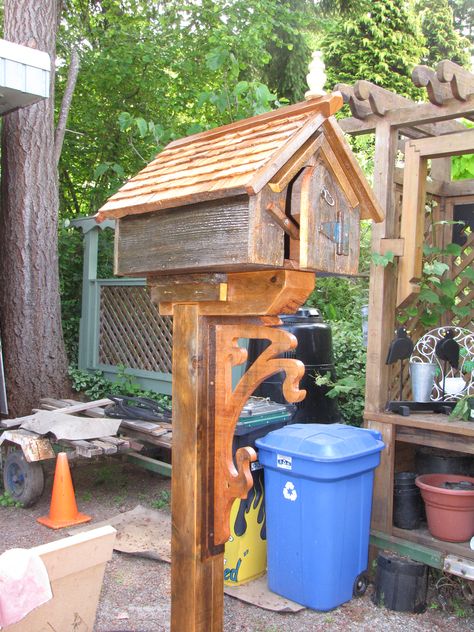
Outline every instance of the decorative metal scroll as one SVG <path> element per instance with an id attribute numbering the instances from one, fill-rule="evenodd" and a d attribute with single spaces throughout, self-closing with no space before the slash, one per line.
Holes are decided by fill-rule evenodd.
<path id="1" fill-rule="evenodd" d="M 433 401 L 443 401 L 443 382 L 445 386 L 444 401 L 455 401 L 467 394 L 474 394 L 474 333 L 468 329 L 452 326 L 447 326 L 434 329 L 429 331 L 419 339 L 410 358 L 410 362 L 433 363 L 437 365 L 438 369 L 431 397 Z M 436 344 L 443 339 L 447 330 L 454 332 L 454 339 L 460 347 L 459 369 L 454 369 L 449 365 L 445 368 L 445 363 L 439 360 L 436 354 Z M 464 380 L 464 386 L 460 385 L 454 381 L 455 378 Z M 448 392 L 449 387 L 454 382 L 452 388 L 453 392 Z"/>

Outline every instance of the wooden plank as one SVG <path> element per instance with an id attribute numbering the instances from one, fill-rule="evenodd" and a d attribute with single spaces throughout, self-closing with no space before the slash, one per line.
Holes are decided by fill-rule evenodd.
<path id="1" fill-rule="evenodd" d="M 351 207 L 354 208 L 359 205 L 359 200 L 351 184 L 347 175 L 327 140 L 324 139 L 321 146 L 321 154 L 327 166 L 333 174 L 341 187 Z"/>
<path id="2" fill-rule="evenodd" d="M 255 196 L 251 196 L 249 200 L 249 213 L 248 260 L 253 262 L 256 265 L 268 265 L 272 268 L 279 268 L 283 266 L 284 262 L 284 252 L 285 234 L 283 230 L 265 210 L 268 204 L 272 203 L 280 207 L 284 205 L 286 197 L 285 193 L 274 193 L 269 187 L 265 187 L 262 191 Z"/>
<path id="3" fill-rule="evenodd" d="M 395 130 L 402 129 L 410 135 L 410 128 L 424 126 L 430 123 L 439 123 L 431 133 L 438 134 L 451 132 L 454 121 L 449 120 L 451 119 L 474 116 L 474 96 L 470 96 L 465 102 L 460 102 L 456 99 L 451 99 L 440 106 L 429 103 L 422 103 L 406 108 L 392 110 L 382 119 Z M 378 115 L 372 114 L 363 121 L 350 118 L 341 121 L 341 127 L 348 133 L 365 134 L 374 130 L 381 121 Z M 443 121 L 449 121 L 449 127 L 443 129 Z"/>
<path id="4" fill-rule="evenodd" d="M 387 400 L 389 388 L 389 367 L 385 364 L 387 350 L 393 335 L 395 323 L 396 280 L 394 266 L 377 266 L 372 263 L 370 273 L 369 298 L 368 342 L 366 372 L 366 386 L 365 401 L 367 411 L 378 411 L 383 409 Z M 395 202 L 395 189 L 393 176 L 397 149 L 397 132 L 391 129 L 390 124 L 384 120 L 378 124 L 375 141 L 374 178 L 374 191 L 381 204 L 385 214 L 384 222 L 372 225 L 372 251 L 380 252 L 381 239 L 390 239 L 398 237 L 398 220 Z"/>
<path id="5" fill-rule="evenodd" d="M 384 218 L 384 213 L 380 204 L 369 185 L 345 138 L 343 133 L 336 120 L 332 116 L 323 123 L 324 133 L 328 142 L 342 167 L 345 171 L 357 197 L 360 203 L 361 219 L 372 219 L 376 222 L 381 222 Z"/>
<path id="6" fill-rule="evenodd" d="M 458 451 L 466 453 L 474 454 L 474 442 L 470 442 L 466 441 L 465 437 L 455 433 L 443 432 L 437 432 L 428 429 L 412 428 L 401 426 L 396 429 L 396 437 L 397 441 L 449 450 Z"/>
<path id="7" fill-rule="evenodd" d="M 438 63 L 437 70 L 437 78 L 443 82 L 450 82 L 451 88 L 454 95 L 458 100 L 465 101 L 472 95 L 474 94 L 474 74 L 468 70 L 449 60 L 443 60 Z"/>
<path id="8" fill-rule="evenodd" d="M 427 158 L 438 158 L 471 153 L 474 151 L 474 129 L 466 129 L 465 131 L 441 136 L 431 137 L 411 141 L 410 145 L 414 146 L 421 156 Z"/>
<path id="9" fill-rule="evenodd" d="M 417 65 L 412 72 L 412 80 L 416 87 L 426 87 L 426 88 L 430 102 L 436 105 L 443 105 L 443 103 L 454 96 L 450 84 L 440 82 L 435 71 L 431 68 L 425 65 Z"/>
<path id="10" fill-rule="evenodd" d="M 118 452 L 123 452 L 129 450 L 131 447 L 130 441 L 128 438 L 120 437 L 114 437 L 108 436 L 106 439 L 107 444 L 111 444 L 116 447 Z"/>
<path id="11" fill-rule="evenodd" d="M 102 407 L 113 403 L 111 399 L 105 398 L 97 400 L 83 403 L 72 404 L 68 406 L 58 410 L 57 412 L 63 412 L 68 414 L 72 414 L 78 412 L 83 412 L 92 408 L 98 407 Z"/>
<path id="12" fill-rule="evenodd" d="M 443 569 L 443 555 L 435 549 L 410 541 L 405 538 L 405 534 L 407 530 L 398 530 L 394 528 L 400 535 L 399 537 L 375 530 L 371 529 L 370 544 L 382 550 L 389 550 L 398 554 L 423 563 L 435 568 Z"/>
<path id="13" fill-rule="evenodd" d="M 306 167 L 300 178 L 302 179 L 300 205 L 300 251 L 299 264 L 301 269 L 349 275 L 358 273 L 359 247 L 359 210 L 351 208 L 335 177 L 321 158 L 314 167 Z"/>
<path id="14" fill-rule="evenodd" d="M 171 429 L 171 424 L 164 423 L 160 422 L 150 422 L 142 420 L 127 420 L 125 419 L 121 421 L 120 428 L 133 429 L 147 434 L 151 434 L 155 436 L 159 436 L 164 434 Z"/>
<path id="15" fill-rule="evenodd" d="M 434 413 L 413 413 L 407 417 L 393 413 L 369 411 L 364 412 L 364 419 L 374 421 L 384 424 L 392 424 L 398 426 L 402 426 L 432 430 L 436 432 L 446 432 L 469 437 L 474 437 L 474 426 L 471 422 L 455 421 L 450 421 L 446 415 Z"/>
<path id="16" fill-rule="evenodd" d="M 106 455 L 117 454 L 118 450 L 117 446 L 113 444 L 104 438 L 99 439 L 93 439 L 89 442 L 102 449 L 104 454 Z"/>
<path id="17" fill-rule="evenodd" d="M 272 154 L 271 161 L 267 161 L 263 166 L 254 173 L 246 188 L 249 194 L 255 194 L 262 190 L 262 189 L 291 158 L 300 147 L 314 134 L 319 130 L 326 119 L 326 116 L 322 114 L 316 114 L 307 121 L 288 141 L 284 146 Z"/>
<path id="18" fill-rule="evenodd" d="M 419 287 L 418 283 L 421 278 L 424 236 L 425 196 L 425 187 L 427 172 L 427 159 L 422 157 L 416 146 L 411 143 L 407 147 L 405 154 L 405 161 L 400 238 L 404 240 L 405 247 L 404 256 L 400 258 L 398 268 L 397 299 L 397 307 L 404 307 L 412 301 L 413 295 L 419 292 Z"/>
<path id="19" fill-rule="evenodd" d="M 310 157 L 316 152 L 323 142 L 324 138 L 323 134 L 318 133 L 307 140 L 293 155 L 290 159 L 273 177 L 267 184 L 273 192 L 282 192 L 294 177 L 304 166 Z"/>
<path id="20" fill-rule="evenodd" d="M 177 209 L 131 217 L 121 220 L 119 241 L 116 241 L 117 247 L 118 267 L 115 274 L 166 274 L 193 270 L 193 272 L 231 269 L 251 264 L 248 258 L 249 218 L 248 198 L 244 197 L 205 204 L 196 204 Z"/>
<path id="21" fill-rule="evenodd" d="M 127 431 L 127 435 L 133 439 L 144 444 L 149 444 L 170 450 L 172 446 L 170 432 L 162 435 L 155 435 L 152 433 L 148 433 L 138 430 L 134 430 L 128 427 Z M 131 446 L 134 450 L 138 448 Z M 143 449 L 143 445 L 139 448 L 139 449 Z"/>
<path id="22" fill-rule="evenodd" d="M 404 240 L 402 239 L 393 239 L 385 238 L 387 239 L 382 238 L 380 241 L 380 254 L 386 254 L 391 251 L 395 256 L 399 257 L 403 256 L 405 247 Z"/>
<path id="23" fill-rule="evenodd" d="M 130 454 L 126 457 L 128 461 L 143 468 L 166 477 L 171 477 L 172 469 L 171 464 L 152 458 L 148 457 L 144 455 L 136 454 Z"/>
<path id="24" fill-rule="evenodd" d="M 202 327 L 198 305 L 175 305 L 173 319 L 174 324 L 173 375 L 173 429 L 174 435 L 172 485 L 172 511 L 171 632 L 223 632 L 223 553 L 203 558 L 203 547 L 208 537 L 204 530 L 207 492 L 209 486 L 207 478 L 212 475 L 206 468 L 206 441 L 202 438 L 203 420 L 206 415 L 203 398 L 206 370 L 203 364 L 206 360 Z"/>
<path id="25" fill-rule="evenodd" d="M 227 302 L 200 303 L 199 307 L 201 315 L 276 315 L 284 313 L 294 313 L 306 300 L 314 287 L 314 273 L 296 270 L 269 270 L 256 272 L 228 273 L 228 298 Z M 172 315 L 172 303 L 160 303 L 159 308 L 161 314 Z M 152 287 L 152 299 L 154 298 Z"/>
<path id="26" fill-rule="evenodd" d="M 88 441 L 76 440 L 70 440 L 62 439 L 57 442 L 58 444 L 73 448 L 78 455 L 86 458 L 90 458 L 104 454 L 103 448 L 96 445 Z"/>
<path id="27" fill-rule="evenodd" d="M 439 552 L 444 556 L 450 554 L 454 554 L 471 560 L 474 559 L 474 551 L 470 549 L 469 542 L 461 543 L 445 542 L 431 536 L 427 528 L 423 527 L 415 530 L 406 530 L 393 527 L 393 535 L 398 538 L 403 539 L 408 542 L 412 542 Z"/>
<path id="28" fill-rule="evenodd" d="M 34 554 L 40 557 L 45 565 L 51 585 L 53 598 L 41 606 L 35 609 L 19 622 L 5 628 L 10 632 L 77 630 L 77 632 L 85 632 L 93 629 L 106 563 L 111 558 L 116 532 L 111 526 L 107 526 L 57 540 L 31 549 Z"/>
<path id="29" fill-rule="evenodd" d="M 269 203 L 265 209 L 271 216 L 274 220 L 288 235 L 294 239 L 299 240 L 299 229 L 297 225 L 290 219 L 280 207 L 273 203 Z"/>
<path id="30" fill-rule="evenodd" d="M 394 470 L 395 430 L 393 426 L 382 424 L 372 421 L 367 421 L 366 427 L 380 432 L 385 446 L 381 453 L 381 464 L 375 469 L 372 510 L 371 528 L 386 533 L 391 533 L 393 518 L 393 492 Z"/>

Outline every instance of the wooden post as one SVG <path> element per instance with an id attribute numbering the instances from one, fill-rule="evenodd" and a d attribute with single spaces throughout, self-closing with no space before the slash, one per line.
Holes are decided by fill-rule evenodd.
<path id="1" fill-rule="evenodd" d="M 160 296 L 166 299 L 159 307 L 168 313 L 171 305 L 173 316 L 173 439 L 172 484 L 172 511 L 171 632 L 223 632 L 224 545 L 229 536 L 230 508 L 235 497 L 245 498 L 252 484 L 249 462 L 257 458 L 252 448 L 241 448 L 232 459 L 232 437 L 241 409 L 254 390 L 266 377 L 284 371 L 283 393 L 288 401 L 301 401 L 306 393 L 297 387 L 304 372 L 304 365 L 298 360 L 281 356 L 296 346 L 296 339 L 291 333 L 275 328 L 280 322 L 277 315 L 282 311 L 295 311 L 307 298 L 314 286 L 314 274 L 306 272 L 280 270 L 229 275 L 225 300 L 205 300 L 210 296 L 225 297 L 222 293 L 210 292 L 210 283 L 220 281 L 199 279 L 203 292 L 196 292 L 196 280 L 186 276 L 183 284 L 170 277 L 167 291 L 162 281 L 154 287 L 151 279 L 152 297 Z M 232 388 L 232 368 L 246 361 L 247 351 L 239 347 L 238 340 L 245 337 L 269 339 L 270 344 Z M 203 301 L 196 299 L 197 294 L 205 297 Z"/>
<path id="2" fill-rule="evenodd" d="M 207 478 L 205 449 L 207 443 L 202 435 L 205 430 L 207 414 L 206 405 L 207 357 L 205 323 L 205 317 L 200 317 L 198 304 L 174 305 L 173 334 L 173 449 L 172 492 L 172 563 L 171 580 L 172 586 L 171 631 L 176 632 L 218 632 L 222 630 L 223 608 L 223 553 L 204 559 L 204 549 L 207 538 L 205 516 L 206 512 Z"/>
<path id="3" fill-rule="evenodd" d="M 94 365 L 94 355 L 97 351 L 94 347 L 94 342 L 95 336 L 90 332 L 94 332 L 96 328 L 95 321 L 96 308 L 95 304 L 96 300 L 96 293 L 95 282 L 97 278 L 98 244 L 100 227 L 96 225 L 91 229 L 87 230 L 84 235 L 83 281 L 82 294 L 82 307 L 80 325 L 78 365 L 80 369 L 87 369 Z"/>
<path id="4" fill-rule="evenodd" d="M 395 324 L 396 280 L 395 271 L 392 266 L 383 267 L 372 264 L 370 272 L 368 339 L 367 355 L 365 409 L 370 412 L 384 410 L 389 389 L 389 368 L 385 364 L 386 353 L 393 335 Z M 383 223 L 373 224 L 372 231 L 372 251 L 381 253 L 382 239 L 398 238 L 395 202 L 395 192 L 394 175 L 398 136 L 397 130 L 392 127 L 389 120 L 383 120 L 377 125 L 375 140 L 375 154 L 374 191 L 386 215 Z"/>

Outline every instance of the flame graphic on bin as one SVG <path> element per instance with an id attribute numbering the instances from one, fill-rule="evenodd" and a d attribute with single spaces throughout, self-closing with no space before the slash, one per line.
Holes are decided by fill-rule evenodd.
<path id="1" fill-rule="evenodd" d="M 266 524 L 263 491 L 263 469 L 252 471 L 254 484 L 245 500 L 236 499 L 232 507 L 230 519 L 231 535 L 225 546 L 224 579 L 226 585 L 238 585 L 263 574 L 266 569 Z"/>
<path id="2" fill-rule="evenodd" d="M 243 536 L 246 532 L 248 528 L 256 531 L 261 524 L 260 535 L 261 540 L 266 540 L 266 530 L 265 509 L 263 501 L 263 469 L 253 471 L 254 485 L 249 492 L 247 498 L 241 501 L 234 524 L 233 531 L 237 537 Z"/>

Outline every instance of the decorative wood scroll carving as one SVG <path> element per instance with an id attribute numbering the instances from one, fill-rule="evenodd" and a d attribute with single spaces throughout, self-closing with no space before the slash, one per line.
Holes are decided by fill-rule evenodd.
<path id="1" fill-rule="evenodd" d="M 437 77 L 442 82 L 450 82 L 452 93 L 455 98 L 461 101 L 467 101 L 470 96 L 474 94 L 474 74 L 448 60 L 442 60 L 437 67 Z"/>
<path id="2" fill-rule="evenodd" d="M 373 113 L 370 103 L 367 101 L 363 101 L 357 98 L 354 92 L 354 87 L 346 84 L 339 83 L 335 85 L 334 89 L 341 92 L 345 103 L 349 104 L 353 117 L 362 120 L 368 117 Z"/>
<path id="3" fill-rule="evenodd" d="M 217 323 L 214 329 L 216 355 L 215 370 L 215 378 L 210 380 L 213 387 L 215 405 L 214 428 L 214 525 L 212 545 L 224 544 L 230 536 L 229 522 L 231 506 L 235 498 L 245 498 L 253 483 L 249 464 L 256 459 L 256 452 L 250 448 L 242 448 L 237 451 L 234 464 L 232 456 L 232 440 L 236 424 L 243 406 L 255 389 L 267 378 L 275 373 L 284 372 L 283 393 L 288 402 L 300 402 L 305 396 L 307 391 L 299 389 L 299 382 L 304 375 L 305 367 L 300 360 L 278 357 L 296 347 L 297 341 L 294 335 L 286 331 L 268 326 L 281 323 L 278 318 L 265 319 L 240 319 L 228 324 L 223 320 Z M 247 351 L 239 347 L 238 341 L 241 337 L 267 339 L 271 343 L 243 375 L 233 391 L 232 386 L 232 367 L 244 363 L 247 358 Z"/>
<path id="4" fill-rule="evenodd" d="M 344 98 L 344 102 L 349 104 L 354 117 L 362 120 L 373 114 L 380 116 L 385 116 L 389 110 L 397 108 L 404 108 L 413 106 L 414 102 L 365 80 L 359 80 L 352 86 L 344 84 L 336 84 L 335 89 L 341 92 Z"/>
<path id="5" fill-rule="evenodd" d="M 374 84 L 365 80 L 358 80 L 354 85 L 354 94 L 358 99 L 369 103 L 373 113 L 383 117 L 390 109 L 409 107 L 414 105 L 413 101 Z"/>
<path id="6" fill-rule="evenodd" d="M 429 99 L 431 103 L 441 106 L 448 99 L 453 98 L 453 94 L 449 83 L 442 83 L 439 79 L 436 72 L 427 66 L 423 65 L 420 65 L 415 67 L 412 73 L 412 80 L 416 87 L 426 87 Z"/>

